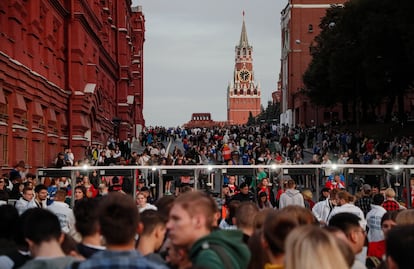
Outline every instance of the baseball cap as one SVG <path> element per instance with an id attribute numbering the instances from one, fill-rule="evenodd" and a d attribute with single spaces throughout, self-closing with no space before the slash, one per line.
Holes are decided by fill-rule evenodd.
<path id="1" fill-rule="evenodd" d="M 362 186 L 362 190 L 366 191 L 364 190 L 368 191 L 371 190 L 371 186 L 369 184 L 365 184 Z"/>

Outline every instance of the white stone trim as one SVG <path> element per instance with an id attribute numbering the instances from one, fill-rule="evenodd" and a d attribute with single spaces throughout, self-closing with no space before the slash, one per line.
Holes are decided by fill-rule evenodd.
<path id="1" fill-rule="evenodd" d="M 233 96 L 229 98 L 234 99 L 239 98 L 248 99 L 254 98 L 256 99 L 260 99 L 260 96 L 256 94 L 257 95 L 231 95 Z"/>
<path id="2" fill-rule="evenodd" d="M 87 83 L 84 88 L 84 93 L 89 93 L 94 94 L 96 88 L 96 84 L 94 83 Z"/>
<path id="3" fill-rule="evenodd" d="M 72 138 L 72 140 L 83 141 L 88 141 L 86 137 L 79 135 L 73 135 Z"/>
<path id="4" fill-rule="evenodd" d="M 46 133 L 42 130 L 38 130 L 40 129 L 33 128 L 32 131 L 32 133 L 37 133 L 44 134 Z"/>
<path id="5" fill-rule="evenodd" d="M 18 129 L 28 131 L 28 128 L 24 126 L 16 124 L 13 124 L 12 127 L 14 129 Z"/>
<path id="6" fill-rule="evenodd" d="M 128 95 L 127 98 L 127 104 L 132 105 L 134 102 L 134 96 L 132 95 Z"/>

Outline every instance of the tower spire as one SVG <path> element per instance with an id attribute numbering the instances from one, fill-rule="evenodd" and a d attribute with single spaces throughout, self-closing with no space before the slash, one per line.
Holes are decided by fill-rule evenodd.
<path id="1" fill-rule="evenodd" d="M 249 46 L 248 41 L 246 28 L 245 23 L 245 12 L 243 9 L 242 16 L 243 14 L 243 19 L 241 35 L 240 38 L 239 47 L 247 47 Z"/>
<path id="2" fill-rule="evenodd" d="M 255 79 L 253 67 L 253 47 L 249 45 L 245 23 L 245 13 L 243 9 L 242 15 L 243 20 L 240 41 L 235 47 L 235 64 L 232 83 L 227 87 L 227 118 L 229 124 L 246 124 L 249 118 L 250 112 L 254 117 L 260 114 L 261 110 L 261 91 L 259 86 L 255 83 Z"/>

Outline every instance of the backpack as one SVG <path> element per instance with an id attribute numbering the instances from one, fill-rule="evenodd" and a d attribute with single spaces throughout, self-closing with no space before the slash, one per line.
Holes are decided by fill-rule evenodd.
<path id="1" fill-rule="evenodd" d="M 210 249 L 214 251 L 218 256 L 223 263 L 224 267 L 222 268 L 227 269 L 233 269 L 232 261 L 231 260 L 229 256 L 227 255 L 225 250 L 223 246 L 216 244 L 208 242 L 205 242 L 199 251 Z"/>

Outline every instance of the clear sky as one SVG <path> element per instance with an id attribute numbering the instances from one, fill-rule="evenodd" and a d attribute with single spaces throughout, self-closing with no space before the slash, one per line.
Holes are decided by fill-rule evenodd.
<path id="1" fill-rule="evenodd" d="M 214 121 L 225 121 L 227 117 L 227 84 L 232 80 L 235 62 L 235 47 L 239 42 L 243 18 L 242 14 L 245 10 L 245 20 L 249 43 L 253 46 L 253 64 L 256 82 L 260 82 L 262 94 L 261 102 L 266 107 L 272 92 L 276 89 L 280 68 L 281 43 L 280 38 L 280 13 L 289 0 L 208 0 L 204 1 L 194 0 L 133 0 L 133 5 L 141 5 L 146 19 L 146 27 L 144 49 L 144 116 L 147 126 L 159 125 L 168 127 L 179 126 L 189 121 L 192 113 L 205 113 L 210 112 Z"/>

